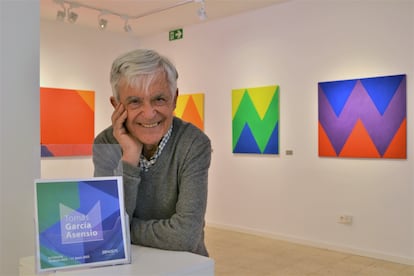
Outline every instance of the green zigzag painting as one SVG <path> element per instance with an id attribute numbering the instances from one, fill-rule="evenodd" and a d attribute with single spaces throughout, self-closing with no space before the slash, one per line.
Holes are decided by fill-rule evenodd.
<path id="1" fill-rule="evenodd" d="M 279 85 L 269 86 L 252 88 L 232 89 L 232 142 L 233 153 L 266 154 L 279 154 Z"/>

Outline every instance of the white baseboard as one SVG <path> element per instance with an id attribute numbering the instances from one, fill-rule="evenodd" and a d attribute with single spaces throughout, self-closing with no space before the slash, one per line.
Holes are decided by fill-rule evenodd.
<path id="1" fill-rule="evenodd" d="M 310 246 L 318 248 L 331 250 L 346 253 L 378 259 L 408 265 L 414 265 L 414 259 L 409 257 L 399 256 L 392 255 L 381 252 L 370 251 L 358 248 L 348 247 L 347 246 L 328 243 L 321 241 L 317 241 L 309 240 L 298 237 L 293 236 L 276 234 L 249 228 L 223 224 L 211 222 L 207 222 L 206 225 L 209 227 L 232 231 L 249 234 L 272 239 L 286 241 L 298 244 Z"/>

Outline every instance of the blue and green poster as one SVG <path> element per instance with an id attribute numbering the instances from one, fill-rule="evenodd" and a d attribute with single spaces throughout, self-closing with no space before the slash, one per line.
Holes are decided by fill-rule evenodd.
<path id="1" fill-rule="evenodd" d="M 38 271 L 55 270 L 65 268 L 73 268 L 85 266 L 93 266 L 129 262 L 129 228 L 126 223 L 123 200 L 122 177 L 100 177 L 102 178 L 81 179 L 73 180 L 69 179 L 61 180 L 35 180 L 35 187 L 36 202 L 37 261 Z"/>

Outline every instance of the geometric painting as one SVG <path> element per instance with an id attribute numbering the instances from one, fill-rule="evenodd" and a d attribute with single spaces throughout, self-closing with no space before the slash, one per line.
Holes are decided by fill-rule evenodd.
<path id="1" fill-rule="evenodd" d="M 318 137 L 319 147 L 319 156 L 330 157 L 373 158 L 390 158 L 407 159 L 406 148 L 407 119 L 406 108 L 406 75 L 391 75 L 393 76 L 376 77 L 318 83 L 319 125 Z"/>
<path id="2" fill-rule="evenodd" d="M 195 94 L 184 94 L 178 96 L 175 111 L 175 116 L 183 120 L 191 123 L 203 131 L 204 131 L 204 94 L 200 93 Z"/>
<path id="3" fill-rule="evenodd" d="M 94 138 L 94 91 L 76 90 L 53 88 L 46 88 L 40 87 L 40 119 L 41 157 L 66 156 L 83 156 L 92 155 L 92 146 Z"/>
<path id="4" fill-rule="evenodd" d="M 238 89 L 232 89 L 232 149 L 233 153 L 266 154 L 279 154 L 279 85 L 270 86 Z"/>

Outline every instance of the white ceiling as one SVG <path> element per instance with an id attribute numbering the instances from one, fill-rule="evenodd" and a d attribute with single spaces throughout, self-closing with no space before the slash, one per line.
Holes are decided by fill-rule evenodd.
<path id="1" fill-rule="evenodd" d="M 138 36 L 147 36 L 205 22 L 199 19 L 197 12 L 201 5 L 200 0 L 103 0 L 65 0 L 64 7 L 69 8 L 69 2 L 75 3 L 80 3 L 81 6 L 71 9 L 79 15 L 75 24 L 94 28 L 98 29 L 98 17 L 100 14 L 100 10 L 107 10 L 115 13 L 132 17 L 141 17 L 137 19 L 131 19 L 127 22 L 132 26 L 132 34 Z M 205 0 L 205 7 L 208 18 L 205 21 L 209 21 L 242 13 L 262 8 L 290 0 Z M 42 19 L 56 20 L 56 15 L 58 10 L 63 10 L 58 0 L 40 0 L 40 15 Z M 108 20 L 108 25 L 105 31 L 123 32 L 124 20 L 117 16 L 108 14 L 103 17 Z M 98 10 L 84 8 L 81 4 L 97 8 Z M 172 8 L 168 8 L 180 3 L 183 5 Z M 66 20 L 65 24 L 70 24 Z"/>

